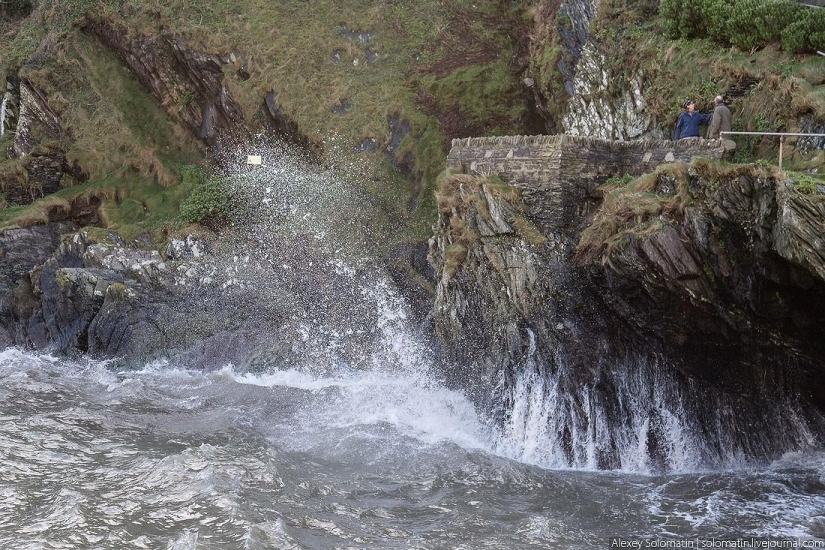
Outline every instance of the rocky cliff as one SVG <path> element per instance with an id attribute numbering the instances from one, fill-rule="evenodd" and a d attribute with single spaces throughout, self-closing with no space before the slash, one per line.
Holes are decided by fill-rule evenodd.
<path id="1" fill-rule="evenodd" d="M 6 231 L 0 242 L 2 252 L 0 298 L 0 343 L 66 355 L 114 359 L 120 367 L 142 366 L 153 360 L 169 360 L 183 368 L 216 369 L 232 364 L 240 368 L 306 364 L 315 369 L 345 364 L 357 366 L 379 359 L 384 349 L 382 331 L 392 329 L 393 320 L 386 318 L 388 306 L 396 316 L 400 308 L 390 303 L 397 300 L 381 265 L 348 263 L 326 253 L 271 235 L 261 240 L 262 228 L 217 240 L 213 237 L 172 240 L 164 253 L 128 246 L 111 233 L 107 239 L 94 239 L 84 231 L 59 235 L 74 228 L 67 224 Z"/>
<path id="2" fill-rule="evenodd" d="M 487 176 L 451 175 L 439 187 L 439 222 L 430 255 L 439 277 L 434 313 L 437 333 L 454 367 L 453 382 L 473 388 L 479 404 L 496 412 L 504 432 L 518 444 L 539 432 L 545 441 L 541 448 L 523 448 L 524 458 L 562 466 L 678 469 L 688 464 L 720 464 L 746 457 L 765 458 L 818 443 L 825 397 L 822 327 L 814 321 L 825 302 L 820 228 L 825 214 L 820 197 L 804 195 L 770 169 L 728 168 L 698 159 L 688 166 L 677 162 L 638 179 L 617 178 L 598 188 L 610 175 L 602 172 L 577 192 L 570 189 L 582 169 L 544 174 L 558 179 L 535 184 L 517 162 L 487 169 Z M 459 141 L 450 156 L 456 160 L 473 152 Z"/>

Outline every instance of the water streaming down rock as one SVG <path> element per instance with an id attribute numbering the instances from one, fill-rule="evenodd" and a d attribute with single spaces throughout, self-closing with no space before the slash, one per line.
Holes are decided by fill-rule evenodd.
<path id="1" fill-rule="evenodd" d="M 209 246 L 210 254 L 175 248 L 168 261 L 109 245 L 65 241 L 66 257 L 39 273 L 39 288 L 58 293 L 39 297 L 48 315 L 33 313 L 28 327 L 82 310 L 83 319 L 67 318 L 68 325 L 48 327 L 78 349 L 150 359 L 164 357 L 179 366 L 213 372 L 231 364 L 240 372 L 266 372 L 287 365 L 321 377 L 353 372 L 403 373 L 406 381 L 427 389 L 449 378 L 454 388 L 474 397 L 483 434 L 472 436 L 500 454 L 545 467 L 619 469 L 638 472 L 679 471 L 738 465 L 748 458 L 768 459 L 784 451 L 817 447 L 823 419 L 797 396 L 793 364 L 752 372 L 744 395 L 715 391 L 714 381 L 691 379 L 664 356 L 638 352 L 603 318 L 597 295 L 583 291 L 581 272 L 553 263 L 553 278 L 538 276 L 547 265 L 525 241 L 508 246 L 512 233 L 469 253 L 463 271 L 476 279 L 473 285 L 442 280 L 439 290 L 442 310 L 471 319 L 472 338 L 457 331 L 447 344 L 470 352 L 450 358 L 445 368 L 431 360 L 429 347 L 410 325 L 408 307 L 390 281 L 376 251 L 387 227 L 372 209 L 362 207 L 368 198 L 333 167 L 319 167 L 279 146 L 254 145 L 264 158 L 260 168 L 243 165 L 246 150 L 223 159 L 239 213 L 235 228 Z M 530 310 L 553 313 L 552 324 L 539 315 L 518 320 Z M 495 265 L 512 266 L 504 286 Z M 492 204 L 491 213 L 509 212 L 504 204 Z M 584 347 L 580 334 L 595 334 Z M 617 341 L 624 345 L 620 353 L 612 353 Z M 60 292 L 78 287 L 68 298 Z M 88 302 L 76 301 L 88 290 Z"/>
<path id="2" fill-rule="evenodd" d="M 569 383 L 576 378 L 559 353 L 548 362 L 537 352 L 535 334 L 528 328 L 530 346 L 523 364 L 515 369 L 508 381 L 502 379 L 493 395 L 504 420 L 496 441 L 496 451 L 522 461 L 551 468 L 618 469 L 634 472 L 688 472 L 745 466 L 755 457 L 771 456 L 778 449 L 813 449 L 820 444 L 818 432 L 825 424 L 821 414 L 810 409 L 778 371 L 755 392 L 738 398 L 714 392 L 681 376 L 666 362 L 652 361 L 641 356 L 614 360 L 598 371 L 592 382 Z"/>
<path id="3" fill-rule="evenodd" d="M 174 364 L 153 364 L 136 371 L 116 371 L 105 363 L 83 360 L 75 362 L 12 350 L 0 352 L 0 520 L 0 547 L 28 550 L 45 547 L 114 550 L 124 548 L 237 549 L 364 547 L 371 548 L 491 548 L 597 548 L 607 537 L 625 533 L 648 537 L 825 537 L 822 454 L 793 454 L 759 470 L 662 476 L 545 470 L 500 457 L 469 401 L 459 393 L 408 375 L 388 364 L 384 372 L 341 370 L 330 376 L 284 365 L 258 374 L 229 368 L 209 373 L 178 369 Z"/>
<path id="4" fill-rule="evenodd" d="M 5 131 L 6 109 L 9 95 L 7 91 L 3 96 L 0 102 L 0 138 L 4 135 Z"/>

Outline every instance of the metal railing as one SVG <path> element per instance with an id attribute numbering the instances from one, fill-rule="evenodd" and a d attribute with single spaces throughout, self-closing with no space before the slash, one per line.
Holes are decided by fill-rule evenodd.
<path id="1" fill-rule="evenodd" d="M 773 136 L 779 136 L 779 154 L 778 165 L 780 170 L 782 169 L 784 141 L 785 137 L 825 137 L 825 134 L 801 133 L 789 133 L 767 132 L 732 132 L 720 132 L 720 137 L 731 135 L 750 135 Z"/>

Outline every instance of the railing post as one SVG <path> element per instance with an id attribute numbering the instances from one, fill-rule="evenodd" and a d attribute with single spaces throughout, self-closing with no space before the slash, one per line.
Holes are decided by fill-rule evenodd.
<path id="1" fill-rule="evenodd" d="M 784 136 L 780 136 L 779 147 L 779 157 L 778 164 L 779 170 L 782 170 L 783 154 L 783 152 Z"/>

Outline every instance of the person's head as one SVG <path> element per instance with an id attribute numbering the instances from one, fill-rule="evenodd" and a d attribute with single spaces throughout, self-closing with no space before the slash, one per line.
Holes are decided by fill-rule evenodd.
<path id="1" fill-rule="evenodd" d="M 695 109 L 695 105 L 693 99 L 689 99 L 684 102 L 683 107 L 686 110 L 690 113 L 692 113 Z"/>
<path id="2" fill-rule="evenodd" d="M 716 96 L 714 100 L 715 105 L 718 106 L 723 104 L 724 102 L 723 97 L 721 96 Z"/>

